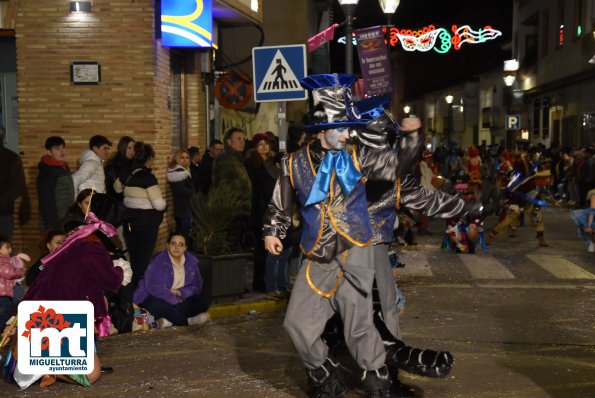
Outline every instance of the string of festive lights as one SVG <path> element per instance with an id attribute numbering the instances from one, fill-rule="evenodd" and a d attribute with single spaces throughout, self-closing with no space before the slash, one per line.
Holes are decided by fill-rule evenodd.
<path id="1" fill-rule="evenodd" d="M 385 41 L 394 47 L 400 42 L 402 48 L 407 51 L 416 51 L 425 52 L 433 50 L 441 54 L 445 54 L 452 49 L 459 50 L 463 44 L 480 44 L 490 40 L 493 40 L 502 35 L 502 32 L 494 29 L 488 25 L 475 31 L 468 25 L 452 25 L 451 32 L 442 27 L 437 27 L 433 25 L 429 25 L 416 30 L 391 27 L 389 31 L 389 38 Z M 345 36 L 338 39 L 339 43 L 345 44 Z M 358 44 L 354 35 L 353 40 L 353 45 Z M 387 28 L 383 28 L 384 33 L 387 34 Z"/>

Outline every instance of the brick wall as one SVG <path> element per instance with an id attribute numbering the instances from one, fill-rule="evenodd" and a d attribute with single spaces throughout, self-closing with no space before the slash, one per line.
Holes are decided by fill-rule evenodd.
<path id="1" fill-rule="evenodd" d="M 205 87 L 202 80 L 201 73 L 201 53 L 198 51 L 188 57 L 187 62 L 186 96 L 187 100 L 187 108 L 192 111 L 188 113 L 187 125 L 188 141 L 188 146 L 199 146 L 201 151 L 204 153 L 206 141 L 206 96 Z"/>
<path id="2" fill-rule="evenodd" d="M 167 105 L 170 86 L 170 50 L 162 48 L 155 36 L 153 0 L 93 0 L 93 13 L 86 15 L 70 14 L 68 0 L 20 0 L 16 19 L 16 34 L 19 111 L 19 133 L 30 202 L 30 219 L 17 232 L 17 240 L 21 236 L 24 249 L 34 253 L 38 235 L 38 206 L 35 185 L 38 161 L 45 152 L 43 145 L 47 135 L 61 135 L 67 143 L 67 160 L 74 172 L 78 167 L 78 157 L 88 146 L 88 139 L 94 134 L 103 134 L 114 142 L 114 151 L 120 136 L 130 135 L 153 145 L 156 151 L 154 169 L 164 193 L 166 164 L 171 154 L 171 116 Z M 97 85 L 73 85 L 70 81 L 70 64 L 75 61 L 97 61 L 101 66 L 101 82 Z M 200 132 L 204 117 L 204 104 L 201 109 L 198 99 L 191 106 L 199 105 L 198 114 L 193 116 L 191 124 L 192 137 L 188 143 L 198 144 L 204 141 L 204 131 Z M 189 79 L 190 85 L 198 96 L 201 85 L 196 82 L 199 75 Z M 162 232 L 168 228 L 164 222 Z"/>

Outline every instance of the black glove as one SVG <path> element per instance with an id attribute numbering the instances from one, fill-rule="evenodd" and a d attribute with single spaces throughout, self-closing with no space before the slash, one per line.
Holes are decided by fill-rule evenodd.
<path id="1" fill-rule="evenodd" d="M 389 131 L 393 124 L 387 116 L 384 115 L 372 120 L 364 127 L 356 130 L 352 130 L 352 136 L 362 144 L 369 147 L 377 149 L 383 149 L 388 148 L 388 135 Z"/>

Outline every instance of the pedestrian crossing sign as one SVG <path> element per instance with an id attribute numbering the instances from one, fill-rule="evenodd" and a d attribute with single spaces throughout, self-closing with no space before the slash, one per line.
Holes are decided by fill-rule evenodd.
<path id="1" fill-rule="evenodd" d="M 252 51 L 253 59 L 254 87 L 254 98 L 256 102 L 287 101 L 302 100 L 307 98 L 307 91 L 301 87 L 300 82 L 306 75 L 306 50 L 305 45 L 290 45 L 282 46 L 255 47 Z"/>

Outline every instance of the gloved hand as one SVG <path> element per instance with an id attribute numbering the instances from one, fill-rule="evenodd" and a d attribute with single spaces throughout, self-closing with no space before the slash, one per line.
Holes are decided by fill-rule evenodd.
<path id="1" fill-rule="evenodd" d="M 123 277 L 122 286 L 124 286 L 128 285 L 131 281 L 133 273 L 129 262 L 126 260 L 122 258 L 117 258 L 119 259 L 113 260 L 113 263 L 114 267 L 119 267 L 123 269 Z"/>
<path id="2" fill-rule="evenodd" d="M 376 149 L 383 149 L 388 147 L 388 139 L 387 130 L 390 126 L 390 121 L 387 117 L 383 116 L 372 120 L 365 127 L 359 128 L 356 130 L 352 130 L 351 136 L 364 145 Z"/>

